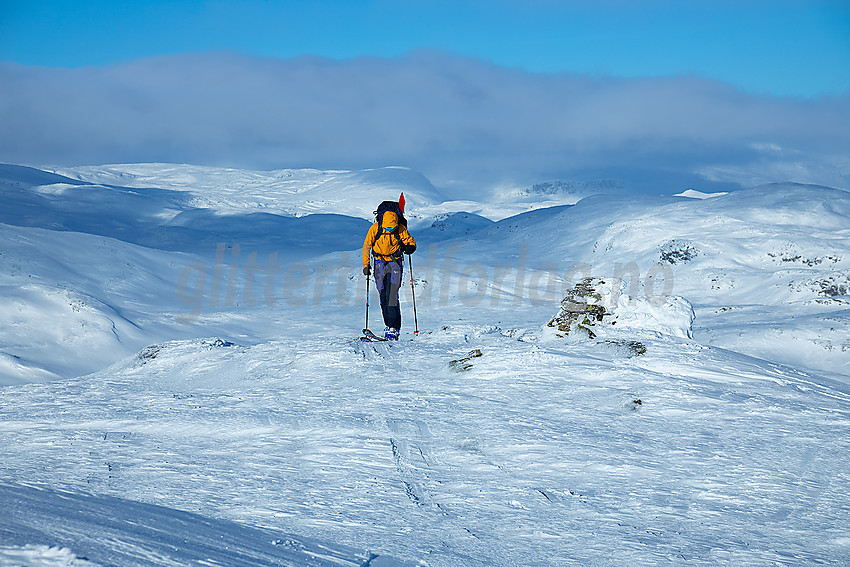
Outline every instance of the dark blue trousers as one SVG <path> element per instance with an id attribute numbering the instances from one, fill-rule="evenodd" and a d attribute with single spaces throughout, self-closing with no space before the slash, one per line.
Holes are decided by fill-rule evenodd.
<path id="1" fill-rule="evenodd" d="M 397 329 L 401 329 L 401 314 L 399 302 L 399 290 L 401 285 L 402 271 L 402 259 L 386 261 L 375 257 L 374 264 L 374 270 L 376 285 L 379 292 L 383 318 L 385 326 Z"/>

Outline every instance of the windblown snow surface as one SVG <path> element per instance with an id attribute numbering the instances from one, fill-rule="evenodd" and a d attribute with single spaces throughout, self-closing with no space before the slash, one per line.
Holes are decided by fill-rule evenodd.
<path id="1" fill-rule="evenodd" d="M 399 168 L 353 172 L 304 171 L 256 172 L 164 165 L 121 165 L 46 172 L 17 166 L 0 166 L 0 381 L 0 565 L 837 565 L 850 562 L 850 192 L 825 187 L 779 184 L 722 194 L 657 197 L 596 196 L 528 211 L 527 203 L 450 201 L 417 173 Z M 372 209 L 404 189 L 418 250 L 411 258 L 417 312 L 414 324 L 409 263 L 405 268 L 402 339 L 397 343 L 362 343 L 366 290 L 358 255 Z M 565 336 L 546 325 L 566 292 L 589 275 L 606 280 L 609 323 Z M 368 323 L 382 328 L 373 289 Z"/>

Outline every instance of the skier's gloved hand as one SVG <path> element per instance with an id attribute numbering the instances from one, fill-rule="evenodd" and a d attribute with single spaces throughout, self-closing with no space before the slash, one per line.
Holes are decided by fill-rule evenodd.
<path id="1" fill-rule="evenodd" d="M 366 265 L 363 269 L 363 274 L 366 276 L 370 276 L 371 274 L 371 267 L 370 265 Z"/>
<path id="2" fill-rule="evenodd" d="M 411 245 L 403 244 L 402 247 L 403 253 L 409 255 L 415 252 L 416 248 L 416 246 L 415 245 Z"/>

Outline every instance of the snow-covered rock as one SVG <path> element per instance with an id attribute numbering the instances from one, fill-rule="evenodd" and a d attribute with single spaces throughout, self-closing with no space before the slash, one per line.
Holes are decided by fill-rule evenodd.
<path id="1" fill-rule="evenodd" d="M 562 299 L 558 312 L 547 324 L 565 335 L 579 331 L 593 338 L 619 336 L 624 332 L 635 337 L 651 334 L 659 337 L 668 336 L 683 338 L 692 338 L 692 327 L 695 316 L 691 304 L 681 297 L 671 296 L 652 298 L 628 296 L 626 283 L 620 279 L 587 277 L 580 282 Z"/>

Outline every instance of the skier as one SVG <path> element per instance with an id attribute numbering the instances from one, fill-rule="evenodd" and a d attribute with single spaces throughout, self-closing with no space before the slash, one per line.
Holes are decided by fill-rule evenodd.
<path id="1" fill-rule="evenodd" d="M 368 277 L 373 271 L 370 262 L 370 255 L 373 260 L 375 281 L 379 294 L 385 328 L 384 337 L 389 340 L 398 340 L 401 323 L 401 315 L 398 296 L 403 272 L 403 254 L 412 254 L 416 249 L 415 241 L 408 231 L 402 213 L 398 208 L 398 203 L 384 202 L 376 214 L 377 220 L 368 231 L 362 248 L 363 274 Z M 384 210 L 387 203 L 397 210 Z"/>

